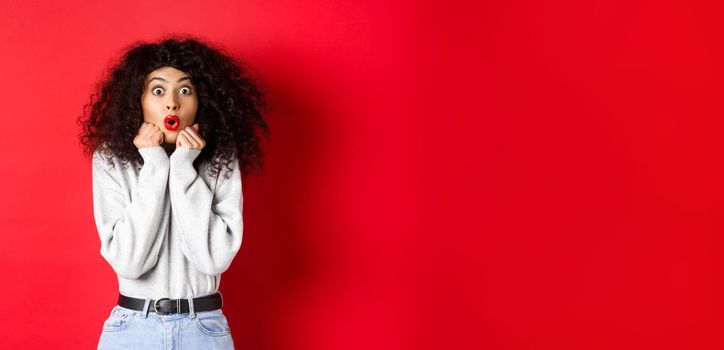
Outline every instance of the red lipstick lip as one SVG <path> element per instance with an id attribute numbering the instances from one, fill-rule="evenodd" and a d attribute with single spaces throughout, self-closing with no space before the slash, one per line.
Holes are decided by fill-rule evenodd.
<path id="1" fill-rule="evenodd" d="M 180 124 L 180 118 L 176 115 L 167 115 L 164 119 L 164 126 L 165 126 L 167 130 L 175 130 L 179 128 Z"/>

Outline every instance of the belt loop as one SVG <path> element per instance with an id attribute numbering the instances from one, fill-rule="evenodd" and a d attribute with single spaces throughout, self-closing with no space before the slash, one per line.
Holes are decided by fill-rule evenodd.
<path id="1" fill-rule="evenodd" d="M 193 319 L 194 318 L 196 317 L 195 310 L 194 312 L 194 307 L 193 296 L 191 296 L 187 298 L 189 307 L 189 318 Z"/>
<path id="2" fill-rule="evenodd" d="M 145 318 L 143 319 L 147 318 L 149 310 L 150 304 L 151 299 L 146 297 L 143 309 L 141 313 L 141 317 Z"/>

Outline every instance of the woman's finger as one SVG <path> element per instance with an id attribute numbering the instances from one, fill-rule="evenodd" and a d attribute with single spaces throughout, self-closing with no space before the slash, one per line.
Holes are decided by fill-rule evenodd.
<path id="1" fill-rule="evenodd" d="M 203 143 L 204 142 L 202 137 L 197 133 L 195 129 L 191 127 L 187 127 L 185 130 L 190 136 L 197 144 L 196 147 L 200 147 Z"/>
<path id="2" fill-rule="evenodd" d="M 164 137 L 164 133 L 159 130 L 153 134 L 153 136 L 155 141 L 160 144 L 163 143 Z"/>
<path id="3" fill-rule="evenodd" d="M 199 146 L 197 143 L 189 133 L 185 131 L 182 131 L 182 134 L 183 132 L 185 142 L 189 145 L 189 149 L 198 149 L 198 145 Z"/>
<path id="4" fill-rule="evenodd" d="M 155 127 L 155 124 L 149 123 L 144 123 L 139 133 L 140 134 L 145 136 L 148 137 L 152 136 L 157 130 L 160 131 L 160 128 Z"/>
<path id="5" fill-rule="evenodd" d="M 176 146 L 179 147 L 183 145 L 183 136 L 180 132 L 179 135 L 177 137 Z"/>
<path id="6" fill-rule="evenodd" d="M 195 143 L 188 133 L 187 134 L 186 130 L 182 130 L 179 135 L 183 135 L 184 137 L 185 142 L 188 144 L 190 149 L 196 148 Z"/>
<path id="7" fill-rule="evenodd" d="M 194 142 L 195 146 L 195 148 L 200 149 L 203 147 L 203 138 L 191 128 L 190 127 L 188 131 L 187 129 L 187 136 Z"/>

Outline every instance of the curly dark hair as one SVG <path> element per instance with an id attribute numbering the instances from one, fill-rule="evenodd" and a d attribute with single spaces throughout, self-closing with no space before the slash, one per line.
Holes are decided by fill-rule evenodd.
<path id="1" fill-rule="evenodd" d="M 249 173 L 260 173 L 264 156 L 256 130 L 261 130 L 267 139 L 271 133 L 263 117 L 268 106 L 258 80 L 249 73 L 250 69 L 244 62 L 235 60 L 222 48 L 186 34 L 173 34 L 160 39 L 158 43 L 136 42 L 123 49 L 119 59 L 114 62 L 97 84 L 77 123 L 83 127 L 79 136 L 84 156 L 90 159 L 97 148 L 105 155 L 113 155 L 122 160 L 124 168 L 129 161 L 143 165 L 143 160 L 133 140 L 144 121 L 141 100 L 146 76 L 154 70 L 165 67 L 172 67 L 189 74 L 197 92 L 198 104 L 196 121 L 199 125 L 199 133 L 207 143 L 193 163 L 197 171 L 203 162 L 210 161 L 209 171 L 215 177 L 225 166 L 230 174 L 233 157 L 238 157 L 242 177 L 246 178 Z"/>

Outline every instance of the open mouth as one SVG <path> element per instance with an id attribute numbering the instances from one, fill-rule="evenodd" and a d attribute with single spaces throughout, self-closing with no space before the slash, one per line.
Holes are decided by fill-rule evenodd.
<path id="1" fill-rule="evenodd" d="M 167 115 L 164 120 L 164 126 L 165 126 L 167 130 L 175 130 L 179 128 L 180 124 L 180 119 L 178 116 L 174 115 Z"/>

